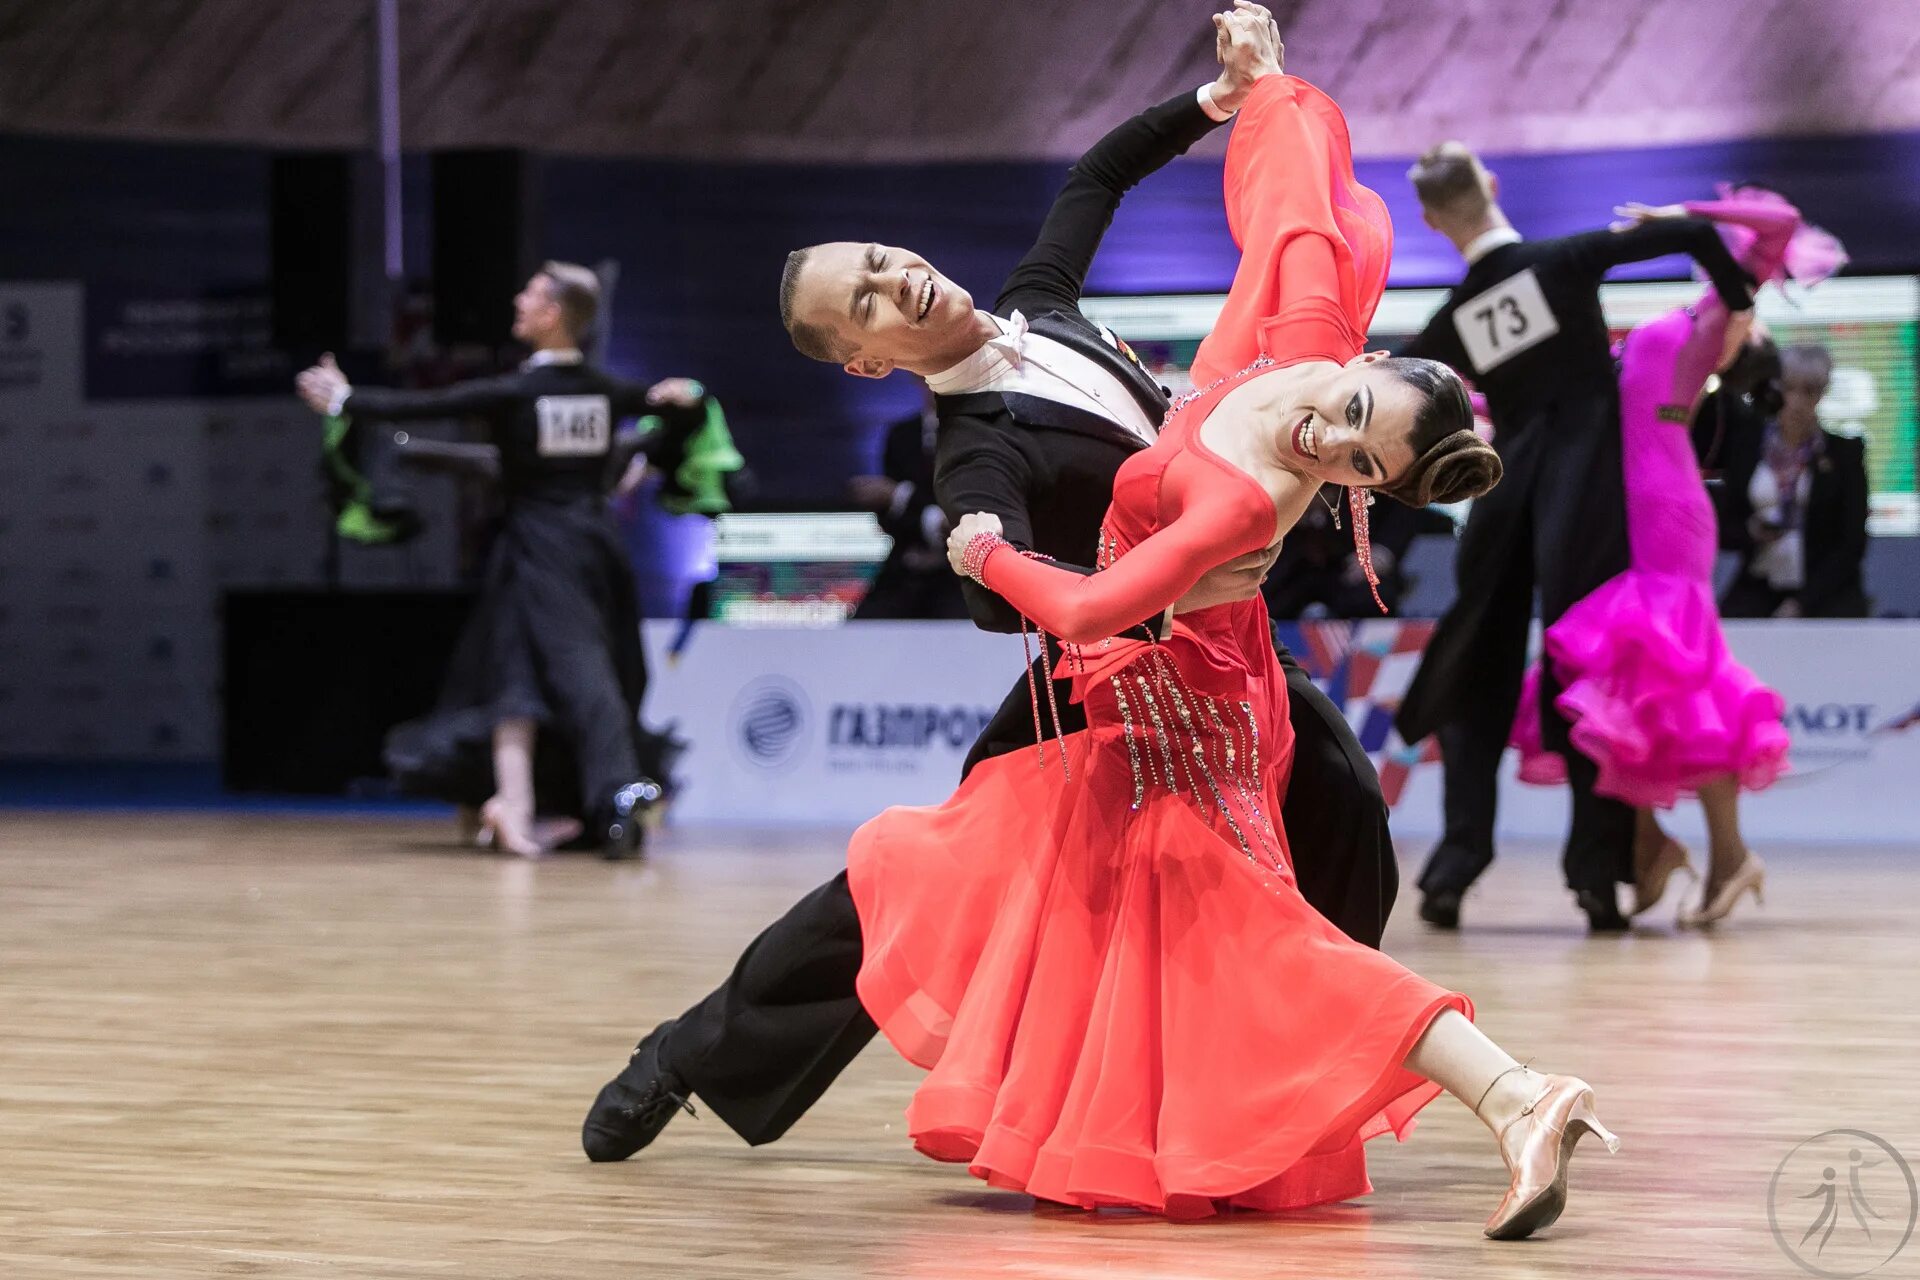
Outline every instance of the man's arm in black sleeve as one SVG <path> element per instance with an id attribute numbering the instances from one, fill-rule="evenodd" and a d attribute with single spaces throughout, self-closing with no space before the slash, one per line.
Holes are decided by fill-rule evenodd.
<path id="1" fill-rule="evenodd" d="M 675 377 L 653 382 L 638 381 L 613 375 L 606 375 L 606 390 L 615 419 L 624 419 L 654 414 L 668 419 L 675 414 L 683 415 L 695 428 L 703 422 L 709 401 L 713 398 L 709 389 L 700 380 L 687 377 Z"/>
<path id="2" fill-rule="evenodd" d="M 402 390 L 374 387 L 354 387 L 341 408 L 341 414 L 361 422 L 448 419 L 488 416 L 499 408 L 512 394 L 511 378 L 486 378 L 436 390 Z"/>
<path id="3" fill-rule="evenodd" d="M 649 391 L 652 384 L 609 375 L 607 392 L 613 418 L 619 420 L 642 417 L 659 411 L 659 407 L 649 400 Z M 670 405 L 677 405 L 676 401 L 666 401 Z"/>
<path id="4" fill-rule="evenodd" d="M 1003 537 L 1022 552 L 1034 549 L 1029 497 L 1032 472 L 1023 453 L 997 425 L 970 415 L 956 415 L 942 419 L 935 465 L 935 496 L 952 527 L 966 514 L 982 512 L 1000 517 Z M 1002 597 L 964 576 L 961 583 L 971 620 L 982 630 L 1004 633 L 1020 632 L 1023 622 L 1021 614 Z M 1158 635 L 1164 612 L 1124 632 L 1130 638 L 1153 639 Z M 1056 567 L 1084 575 L 1095 572 L 1092 567 L 1055 562 Z"/>
<path id="5" fill-rule="evenodd" d="M 1189 91 L 1137 115 L 1109 132 L 1073 165 L 1033 247 L 1006 280 L 995 306 L 997 312 L 1012 307 L 1077 307 L 1091 262 L 1125 192 L 1184 152 L 1218 125 L 1199 104 L 1196 93 Z"/>
<path id="6" fill-rule="evenodd" d="M 971 512 L 988 512 L 1001 518 L 1003 536 L 1021 551 L 1032 549 L 1032 531 L 1027 499 L 1030 469 L 1024 454 L 993 425 L 967 414 L 942 419 L 935 465 L 935 494 L 951 525 Z M 971 620 L 984 631 L 1008 633 L 1021 631 L 1021 615 L 1007 601 L 969 578 L 962 578 L 961 586 Z"/>
<path id="7" fill-rule="evenodd" d="M 1567 237 L 1560 243 L 1576 267 L 1598 280 L 1612 267 L 1674 254 L 1687 254 L 1705 270 L 1723 302 L 1732 311 L 1752 308 L 1754 281 L 1733 258 L 1711 221 L 1687 216 L 1683 218 L 1653 218 L 1621 231 L 1603 230 Z"/>

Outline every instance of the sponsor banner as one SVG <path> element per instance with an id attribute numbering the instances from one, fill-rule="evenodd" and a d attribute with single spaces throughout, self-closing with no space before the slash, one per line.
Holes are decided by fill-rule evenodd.
<path id="1" fill-rule="evenodd" d="M 1743 805 L 1743 825 L 1749 833 L 1793 840 L 1909 840 L 1920 827 L 1920 675 L 1920 622 L 1890 619 L 1869 621 L 1739 622 L 1725 624 L 1732 652 L 1785 697 L 1787 727 L 1792 738 L 1791 773 L 1768 791 L 1748 798 Z M 1693 829 L 1702 833 L 1697 805 L 1688 807 Z"/>
<path id="2" fill-rule="evenodd" d="M 689 787 L 674 811 L 686 820 L 859 823 L 891 804 L 939 803 L 952 791 L 971 739 L 1023 670 L 1018 640 L 981 633 L 964 623 L 870 623 L 836 629 L 786 631 L 703 626 L 678 664 L 669 667 L 662 652 L 675 624 L 659 622 L 646 629 L 655 672 L 645 717 L 655 726 L 674 721 L 693 745 L 678 770 Z M 1784 695 L 1793 743 L 1792 772 L 1769 791 L 1745 798 L 1742 818 L 1749 840 L 1872 841 L 1906 838 L 1920 818 L 1920 621 L 1727 623 L 1733 653 Z M 1380 772 L 1398 836 L 1416 841 L 1435 837 L 1440 829 L 1441 773 L 1434 743 L 1405 744 L 1391 722 L 1433 627 L 1428 621 L 1282 623 L 1281 637 L 1344 713 Z M 1500 833 L 1507 838 L 1559 839 L 1567 828 L 1567 791 L 1518 784 L 1511 752 L 1500 779 Z M 1668 824 L 1686 839 L 1705 833 L 1695 804 L 1683 803 Z"/>
<path id="3" fill-rule="evenodd" d="M 1903 620 L 1793 622 L 1729 621 L 1723 625 L 1732 653 L 1783 696 L 1791 742 L 1790 773 L 1766 791 L 1742 797 L 1743 834 L 1758 847 L 1768 840 L 1835 842 L 1908 840 L 1920 824 L 1920 622 Z M 1498 831 L 1503 838 L 1563 839 L 1570 818 L 1566 788 L 1525 786 L 1515 779 L 1516 756 L 1510 751 L 1502 766 Z M 1406 781 L 1393 812 L 1395 834 L 1418 841 L 1439 835 L 1442 793 L 1439 767 L 1417 767 Z M 1684 801 L 1663 822 L 1679 837 L 1699 847 L 1706 834 L 1698 803 Z"/>
<path id="4" fill-rule="evenodd" d="M 843 628 L 783 630 L 702 626 L 678 662 L 669 665 L 663 652 L 678 624 L 656 620 L 645 625 L 652 675 L 646 710 L 650 725 L 674 724 L 692 745 L 676 771 L 687 787 L 675 806 L 676 817 L 699 821 L 792 821 L 858 824 L 889 805 L 939 803 L 953 790 L 970 747 L 1024 667 L 1019 638 L 987 634 L 964 624 L 873 622 Z"/>

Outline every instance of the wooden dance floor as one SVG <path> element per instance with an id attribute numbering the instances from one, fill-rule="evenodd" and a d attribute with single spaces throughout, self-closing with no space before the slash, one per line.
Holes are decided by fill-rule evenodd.
<path id="1" fill-rule="evenodd" d="M 1479 1236 L 1506 1183 L 1490 1139 L 1457 1103 L 1436 1101 L 1409 1144 L 1373 1143 L 1373 1197 L 1305 1213 L 1175 1224 L 1141 1216 L 1045 1210 L 912 1153 L 901 1120 L 916 1073 L 878 1043 L 784 1142 L 750 1150 L 710 1116 L 676 1118 L 657 1145 L 626 1164 L 591 1166 L 577 1146 L 585 1106 L 645 1029 L 707 990 L 761 925 L 839 866 L 843 834 L 669 833 L 640 866 L 569 857 L 534 865 L 456 851 L 445 824 L 365 819 L 0 814 L 0 1275 L 28 1280 L 78 1276 L 513 1277 L 1257 1277 L 1743 1277 L 1800 1275 L 1769 1228 L 1770 1185 L 1795 1144 L 1830 1129 L 1865 1129 L 1919 1159 L 1920 848 L 1763 848 L 1772 868 L 1767 905 L 1714 936 L 1676 935 L 1666 903 L 1659 923 L 1626 938 L 1590 939 L 1561 889 L 1551 852 L 1514 849 L 1468 901 L 1466 932 L 1427 934 L 1403 897 L 1388 948 L 1434 980 L 1470 992 L 1491 1035 L 1519 1054 L 1593 1080 L 1622 1154 L 1583 1144 L 1567 1216 L 1534 1242 L 1498 1245 Z M 1801 1182 L 1771 1190 L 1790 1241 L 1815 1217 Z M 1878 1274 L 1920 1275 L 1920 1239 Z M 1287 999 L 1241 974 L 1245 1000 Z"/>

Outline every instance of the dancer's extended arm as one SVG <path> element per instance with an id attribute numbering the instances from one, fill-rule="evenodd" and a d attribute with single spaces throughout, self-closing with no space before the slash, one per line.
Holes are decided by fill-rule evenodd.
<path id="1" fill-rule="evenodd" d="M 1197 353 L 1191 376 L 1198 387 L 1245 368 L 1262 354 L 1284 361 L 1323 359 L 1342 363 L 1359 352 L 1384 282 L 1393 239 L 1384 203 L 1354 177 L 1347 126 L 1336 104 L 1320 90 L 1292 75 L 1259 79 L 1241 110 L 1230 145 L 1224 173 L 1224 195 L 1229 227 L 1243 255 L 1219 318 Z"/>
<path id="2" fill-rule="evenodd" d="M 958 415 L 944 422 L 936 466 L 935 493 L 952 526 L 968 514 L 978 512 L 994 515 L 1000 520 L 1003 535 L 1018 551 L 1032 550 L 1034 539 L 1029 501 L 1033 480 L 1027 457 L 1000 424 Z M 971 621 L 985 631 L 1017 633 L 1023 626 L 1021 613 L 998 594 L 967 578 L 961 585 Z M 1150 640 L 1163 630 L 1165 606 L 1149 615 L 1145 609 L 1110 634 Z M 1061 564 L 1061 571 L 1086 577 L 1094 572 L 1093 567 Z"/>
<path id="3" fill-rule="evenodd" d="M 1182 513 L 1097 575 L 1081 576 L 1026 557 L 1005 541 L 967 548 L 974 530 L 963 520 L 950 544 L 975 555 L 983 583 L 1043 629 L 1070 643 L 1091 643 L 1115 634 L 1131 620 L 1171 607 L 1210 570 L 1237 557 L 1269 546 L 1275 539 L 1277 520 L 1274 506 L 1250 485 L 1232 489 L 1224 482 L 1189 494 Z"/>
<path id="4" fill-rule="evenodd" d="M 1753 278 L 1736 262 L 1710 220 L 1690 217 L 1654 217 L 1622 230 L 1602 230 L 1567 237 L 1559 243 L 1575 267 L 1598 279 L 1615 266 L 1676 254 L 1687 254 L 1704 269 L 1725 306 L 1731 311 L 1749 310 L 1753 304 Z"/>
<path id="5" fill-rule="evenodd" d="M 1739 227 L 1752 233 L 1738 253 L 1736 265 L 1752 279 L 1767 280 L 1779 272 L 1800 221 L 1797 209 L 1776 197 L 1761 199 L 1729 199 L 1690 202 L 1656 209 L 1636 204 L 1624 206 L 1618 211 L 1645 224 L 1702 218 Z M 1673 405 L 1692 406 L 1712 373 L 1733 357 L 1749 331 L 1753 315 L 1752 306 L 1731 310 L 1717 284 L 1689 309 L 1692 320 L 1691 332 L 1676 354 L 1670 392 Z"/>
<path id="6" fill-rule="evenodd" d="M 437 390 L 403 390 L 375 387 L 351 387 L 337 411 L 362 422 L 449 419 L 488 416 L 512 397 L 511 378 L 499 377 L 476 380 Z"/>

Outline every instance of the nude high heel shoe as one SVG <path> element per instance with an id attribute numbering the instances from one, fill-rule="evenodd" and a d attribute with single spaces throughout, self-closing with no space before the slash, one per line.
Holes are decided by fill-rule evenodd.
<path id="1" fill-rule="evenodd" d="M 1726 918 L 1745 894 L 1751 891 L 1757 905 L 1764 905 L 1765 866 L 1758 857 L 1749 852 L 1740 868 L 1721 885 L 1717 891 L 1696 910 L 1690 912 L 1683 910 L 1678 922 L 1682 928 L 1707 928 Z"/>
<path id="2" fill-rule="evenodd" d="M 1630 915 L 1638 916 L 1655 906 L 1663 896 L 1673 875 L 1682 872 L 1690 879 L 1697 881 L 1698 877 L 1685 846 L 1674 840 L 1666 839 L 1658 853 L 1635 883 L 1634 900 Z"/>
<path id="3" fill-rule="evenodd" d="M 1588 1131 L 1597 1135 L 1612 1153 L 1618 1150 L 1620 1142 L 1597 1118 L 1593 1089 L 1576 1076 L 1546 1076 L 1536 1097 L 1497 1134 L 1503 1156 L 1513 1176 L 1509 1189 L 1485 1227 L 1484 1235 L 1493 1240 L 1519 1240 L 1554 1223 L 1565 1208 L 1569 1165 L 1575 1145 Z M 1522 1120 L 1530 1121 L 1527 1131 L 1511 1146 L 1508 1134 Z"/>

